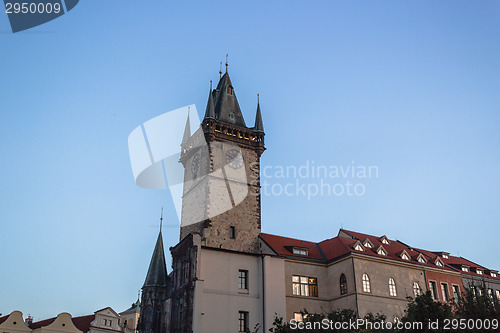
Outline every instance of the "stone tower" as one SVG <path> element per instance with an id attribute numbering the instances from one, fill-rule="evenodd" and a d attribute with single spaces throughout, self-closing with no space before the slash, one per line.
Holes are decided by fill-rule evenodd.
<path id="1" fill-rule="evenodd" d="M 259 102 L 254 127 L 247 127 L 238 103 L 233 86 L 228 73 L 226 63 L 226 72 L 221 78 L 216 89 L 210 88 L 205 116 L 199 129 L 191 136 L 188 118 L 181 146 L 181 156 L 180 161 L 184 167 L 184 183 L 180 240 L 192 233 L 201 234 L 203 246 L 250 253 L 258 253 L 258 236 L 261 230 L 260 157 L 264 150 L 264 131 Z"/>
<path id="2" fill-rule="evenodd" d="M 167 274 L 162 235 L 160 231 L 152 257 L 146 278 L 142 290 L 141 310 L 138 325 L 139 332 L 144 333 L 164 333 L 168 332 L 169 316 L 169 303 L 168 298 L 170 297 L 169 292 L 171 288 L 170 278 Z"/>

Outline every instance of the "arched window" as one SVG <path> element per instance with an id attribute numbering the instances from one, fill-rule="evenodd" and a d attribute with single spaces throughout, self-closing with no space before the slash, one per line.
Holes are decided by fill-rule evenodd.
<path id="1" fill-rule="evenodd" d="M 362 277 L 362 280 L 363 292 L 371 292 L 370 284 L 370 280 L 368 275 L 365 272 Z"/>
<path id="2" fill-rule="evenodd" d="M 343 273 L 340 277 L 340 291 L 341 295 L 347 294 L 347 282 L 346 278 L 344 274 Z"/>
<path id="3" fill-rule="evenodd" d="M 396 286 L 395 281 L 393 278 L 390 278 L 389 281 L 389 286 L 390 296 L 397 296 Z"/>
<path id="4" fill-rule="evenodd" d="M 418 283 L 419 282 L 414 282 L 413 286 L 414 296 L 416 297 L 420 295 L 421 295 L 421 289 Z"/>

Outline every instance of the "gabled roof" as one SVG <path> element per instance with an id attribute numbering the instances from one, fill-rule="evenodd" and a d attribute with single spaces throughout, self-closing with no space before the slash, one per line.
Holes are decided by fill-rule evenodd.
<path id="1" fill-rule="evenodd" d="M 220 121 L 225 123 L 230 124 L 237 126 L 247 128 L 237 100 L 234 89 L 228 74 L 227 71 L 220 80 L 216 89 L 217 93 L 215 100 L 215 118 Z M 228 93 L 228 87 L 230 87 L 231 93 Z"/>
<path id="2" fill-rule="evenodd" d="M 278 255 L 294 257 L 302 258 L 306 257 L 312 259 L 322 260 L 324 259 L 315 243 L 296 239 L 261 233 L 260 238 L 275 251 Z M 306 256 L 293 254 L 293 247 L 308 249 L 308 255 Z"/>
<path id="3" fill-rule="evenodd" d="M 131 307 L 124 311 L 119 314 L 124 314 L 131 313 L 140 312 L 140 304 L 141 304 L 139 299 L 136 301 L 138 302 L 132 303 Z"/>
<path id="4" fill-rule="evenodd" d="M 154 251 L 152 257 L 146 278 L 143 287 L 167 287 L 167 271 L 163 245 L 162 234 L 160 230 Z"/>

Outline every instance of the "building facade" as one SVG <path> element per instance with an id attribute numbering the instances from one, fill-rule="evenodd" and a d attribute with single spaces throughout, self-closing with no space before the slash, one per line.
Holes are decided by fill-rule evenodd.
<path id="1" fill-rule="evenodd" d="M 287 320 L 294 319 L 301 320 L 301 311 L 316 312 L 347 308 L 355 310 L 358 315 L 382 313 L 390 320 L 397 320 L 402 317 L 407 306 L 407 296 L 414 297 L 429 290 L 436 301 L 453 301 L 470 282 L 485 277 L 493 297 L 500 297 L 500 279 L 495 270 L 490 270 L 444 252 L 435 252 L 418 249 L 396 240 L 341 229 L 335 237 L 318 243 L 261 233 L 260 157 L 264 151 L 264 129 L 260 107 L 258 102 L 254 127 L 248 127 L 244 121 L 226 65 L 226 73 L 221 77 L 216 89 L 210 89 L 205 115 L 200 127 L 192 135 L 188 119 L 181 147 L 180 163 L 185 167 L 180 239 L 178 244 L 170 248 L 172 259 L 172 272 L 167 274 L 162 241 L 160 232 L 143 289 L 142 304 L 139 322 L 139 332 L 197 332 L 268 332 L 277 314 Z"/>

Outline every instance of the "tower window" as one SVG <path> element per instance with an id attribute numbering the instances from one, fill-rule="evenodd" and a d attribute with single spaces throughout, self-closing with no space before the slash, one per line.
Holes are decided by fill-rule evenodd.
<path id="1" fill-rule="evenodd" d="M 242 311 L 240 311 L 239 314 L 239 331 L 237 332 L 248 332 L 249 328 L 248 318 L 249 316 L 248 312 Z"/>
<path id="2" fill-rule="evenodd" d="M 236 238 L 235 233 L 235 228 L 234 226 L 230 226 L 230 237 L 231 239 L 235 239 Z"/>
<path id="3" fill-rule="evenodd" d="M 233 93 L 233 87 L 231 86 L 227 86 L 226 90 L 227 94 L 232 95 Z"/>

